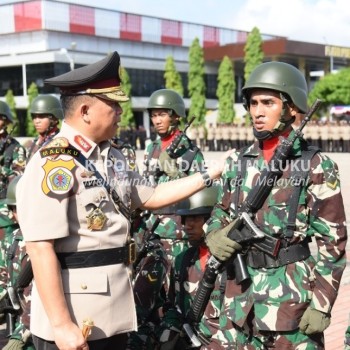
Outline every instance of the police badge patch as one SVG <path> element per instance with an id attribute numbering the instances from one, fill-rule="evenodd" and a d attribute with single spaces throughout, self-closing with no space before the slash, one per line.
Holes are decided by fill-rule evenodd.
<path id="1" fill-rule="evenodd" d="M 45 195 L 50 197 L 55 198 L 60 201 L 72 195 L 75 191 L 77 185 L 77 181 L 75 179 L 75 173 L 77 166 L 73 159 L 66 161 L 61 159 L 55 160 L 47 159 L 43 167 L 45 174 L 44 178 L 42 182 L 42 189 Z"/>

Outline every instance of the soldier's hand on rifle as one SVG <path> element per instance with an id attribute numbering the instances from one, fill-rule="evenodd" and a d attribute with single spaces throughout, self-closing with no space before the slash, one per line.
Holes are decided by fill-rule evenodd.
<path id="1" fill-rule="evenodd" d="M 160 170 L 164 171 L 170 178 L 175 178 L 179 177 L 180 173 L 180 171 L 177 166 L 176 159 L 172 159 L 165 150 L 160 153 L 159 160 Z"/>
<path id="2" fill-rule="evenodd" d="M 327 314 L 317 310 L 310 307 L 308 307 L 304 313 L 299 324 L 299 328 L 301 332 L 307 335 L 324 332 L 323 331 L 330 325 L 330 316 Z"/>
<path id="3" fill-rule="evenodd" d="M 234 222 L 232 222 L 222 229 L 211 231 L 206 237 L 206 243 L 212 255 L 213 255 L 217 258 L 222 261 L 226 261 L 237 251 L 242 249 L 241 245 L 235 241 L 227 237 L 229 232 L 234 224 Z"/>

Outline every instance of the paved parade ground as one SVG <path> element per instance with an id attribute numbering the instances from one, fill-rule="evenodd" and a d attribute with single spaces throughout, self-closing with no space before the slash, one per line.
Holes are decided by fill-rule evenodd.
<path id="1" fill-rule="evenodd" d="M 344 349 L 344 334 L 348 323 L 350 311 L 350 254 L 347 255 L 347 266 L 344 273 L 338 297 L 334 306 L 332 313 L 332 319 L 330 327 L 325 331 L 326 343 L 325 350 L 340 350 Z M 346 153 L 328 153 L 329 157 L 338 163 L 340 174 L 341 184 L 344 201 L 347 220 L 348 234 L 350 231 L 350 184 L 349 175 L 346 175 L 348 170 L 350 173 L 350 154 Z M 218 160 L 222 153 L 218 152 L 204 152 L 204 156 L 207 163 L 209 164 Z M 143 151 L 137 151 L 137 162 L 142 169 Z M 4 324 L 0 328 L 0 350 L 4 342 Z M 347 253 L 349 249 L 349 242 L 347 245 Z"/>

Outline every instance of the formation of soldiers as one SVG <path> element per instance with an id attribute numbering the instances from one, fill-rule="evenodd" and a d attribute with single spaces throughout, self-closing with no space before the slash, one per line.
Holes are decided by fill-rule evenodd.
<path id="1" fill-rule="evenodd" d="M 211 151 L 225 151 L 229 149 L 239 149 L 252 143 L 254 140 L 253 130 L 251 125 L 244 122 L 239 124 L 235 123 L 231 124 L 209 124 L 207 128 L 201 126 L 191 127 L 187 133 L 190 139 L 198 145 L 202 150 Z M 346 120 L 338 120 L 325 122 L 317 120 L 313 120 L 304 128 L 304 138 L 311 144 L 321 149 L 325 152 L 350 152 L 350 122 Z"/>

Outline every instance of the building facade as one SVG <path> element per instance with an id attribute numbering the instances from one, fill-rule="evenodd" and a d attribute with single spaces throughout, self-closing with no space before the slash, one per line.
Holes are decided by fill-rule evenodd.
<path id="1" fill-rule="evenodd" d="M 226 49 L 236 46 L 243 47 L 249 33 L 242 31 L 147 16 L 73 4 L 74 0 L 59 1 L 51 0 L 6 0 L 0 3 L 0 40 L 0 99 L 4 99 L 6 93 L 10 88 L 15 95 L 17 114 L 20 122 L 25 116 L 28 105 L 27 88 L 35 81 L 40 93 L 57 93 L 57 90 L 43 84 L 45 79 L 64 73 L 71 69 L 92 63 L 102 58 L 108 53 L 117 50 L 121 56 L 122 65 L 128 72 L 132 86 L 132 105 L 136 123 L 149 128 L 149 119 L 145 112 L 149 96 L 156 89 L 164 88 L 164 71 L 166 58 L 171 54 L 182 77 L 185 93 L 185 105 L 189 107 L 187 84 L 188 61 L 189 49 L 194 39 L 198 38 L 205 53 L 205 73 L 207 109 L 217 108 L 216 92 L 217 84 L 217 70 Z M 235 61 L 236 102 L 241 102 L 239 91 L 243 83 L 243 57 L 228 55 Z M 262 34 L 264 44 L 288 39 L 281 37 Z M 224 53 L 218 56 L 212 52 Z"/>

